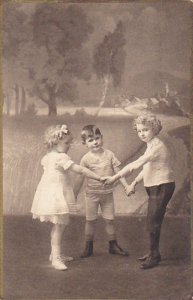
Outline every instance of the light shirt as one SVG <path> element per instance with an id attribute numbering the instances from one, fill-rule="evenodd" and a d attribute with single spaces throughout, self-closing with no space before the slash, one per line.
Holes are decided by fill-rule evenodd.
<path id="1" fill-rule="evenodd" d="M 99 155 L 97 153 L 97 155 L 91 152 L 86 153 L 82 158 L 80 164 L 80 165 L 89 169 L 98 175 L 102 177 L 105 176 L 110 176 L 114 175 L 114 167 L 116 167 L 120 166 L 121 162 L 117 159 L 112 151 L 105 149 L 103 149 L 103 153 Z M 90 178 L 86 178 L 87 182 L 86 189 L 86 193 L 108 194 L 113 192 L 113 185 L 108 185 L 104 186 L 103 183 L 96 180 Z"/>
<path id="2" fill-rule="evenodd" d="M 128 165 L 119 172 L 120 175 L 123 176 L 131 169 L 136 169 L 143 166 L 143 176 L 144 186 L 147 187 L 163 184 L 163 183 L 174 182 L 174 174 L 173 170 L 174 158 L 173 160 L 175 154 L 171 152 L 171 145 L 167 144 L 166 141 L 161 140 L 157 135 L 151 141 L 147 143 L 147 148 L 144 154 L 140 158 L 133 162 Z"/>

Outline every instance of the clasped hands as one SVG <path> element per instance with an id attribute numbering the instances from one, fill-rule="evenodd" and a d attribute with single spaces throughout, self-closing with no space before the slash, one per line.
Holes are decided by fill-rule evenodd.
<path id="1" fill-rule="evenodd" d="M 135 193 L 135 186 L 132 182 L 131 184 L 126 186 L 127 187 L 124 187 L 126 195 L 129 196 L 130 196 Z"/>
<path id="2" fill-rule="evenodd" d="M 101 177 L 101 181 L 103 182 L 104 186 L 112 184 L 118 179 L 114 178 L 114 176 L 107 176 L 105 177 Z M 136 184 L 132 183 L 129 185 L 124 186 L 124 189 L 127 196 L 130 196 L 135 193 L 135 185 Z"/>
<path id="3" fill-rule="evenodd" d="M 103 184 L 104 186 L 112 184 L 117 180 L 113 177 L 115 176 L 103 176 L 105 177 L 101 177 L 100 181 L 104 183 Z"/>
<path id="4" fill-rule="evenodd" d="M 104 186 L 112 184 L 118 179 L 116 174 L 113 176 L 107 176 L 101 177 L 101 183 L 102 181 Z M 130 196 L 135 193 L 135 187 L 136 183 L 132 182 L 134 183 L 129 184 L 131 185 L 126 184 L 126 186 L 124 183 L 124 189 L 127 196 Z M 132 170 L 129 171 L 132 172 Z"/>

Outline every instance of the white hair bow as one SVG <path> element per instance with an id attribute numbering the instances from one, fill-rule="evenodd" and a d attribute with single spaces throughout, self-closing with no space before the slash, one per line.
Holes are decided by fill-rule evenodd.
<path id="1" fill-rule="evenodd" d="M 63 124 L 60 129 L 59 129 L 55 131 L 55 135 L 59 137 L 60 138 L 62 138 L 63 132 L 66 136 L 69 132 L 69 130 L 67 126 L 68 125 Z"/>

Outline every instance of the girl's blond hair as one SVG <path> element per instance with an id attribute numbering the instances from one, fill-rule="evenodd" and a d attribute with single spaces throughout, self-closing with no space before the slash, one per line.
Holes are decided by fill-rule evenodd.
<path id="1" fill-rule="evenodd" d="M 53 146 L 58 144 L 59 141 L 65 138 L 65 136 L 67 136 L 71 134 L 67 126 L 68 125 L 63 124 L 61 125 L 51 126 L 46 129 L 44 136 L 44 143 L 47 147 L 48 149 L 53 148 Z"/>
<path id="2" fill-rule="evenodd" d="M 146 125 L 152 128 L 156 136 L 159 132 L 160 132 L 162 128 L 161 121 L 154 115 L 150 113 L 147 112 L 140 115 L 134 120 L 133 125 L 133 127 L 136 131 L 137 127 L 137 124 L 141 124 Z"/>

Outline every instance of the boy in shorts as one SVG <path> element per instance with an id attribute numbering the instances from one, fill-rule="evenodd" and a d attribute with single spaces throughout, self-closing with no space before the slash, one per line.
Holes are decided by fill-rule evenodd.
<path id="1" fill-rule="evenodd" d="M 98 209 L 100 205 L 102 215 L 106 224 L 105 228 L 109 239 L 109 253 L 118 255 L 129 256 L 128 252 L 122 249 L 117 243 L 114 225 L 114 217 L 115 213 L 114 208 L 113 189 L 114 191 L 113 185 L 105 185 L 100 183 L 95 180 L 89 178 L 87 180 L 85 196 L 86 206 L 86 214 L 85 237 L 86 244 L 85 245 L 85 249 L 81 256 L 83 258 L 91 256 L 93 253 L 93 245 L 95 224 L 98 216 Z M 103 137 L 99 128 L 95 125 L 88 125 L 83 128 L 81 133 L 82 143 L 86 145 L 89 151 L 82 157 L 80 165 L 86 167 L 102 177 L 106 177 L 111 176 L 119 171 L 120 161 L 117 159 L 112 151 L 103 148 Z M 84 181 L 84 177 L 79 177 L 75 186 L 75 195 L 76 197 Z M 120 181 L 127 191 L 128 185 L 125 178 L 121 178 Z"/>

